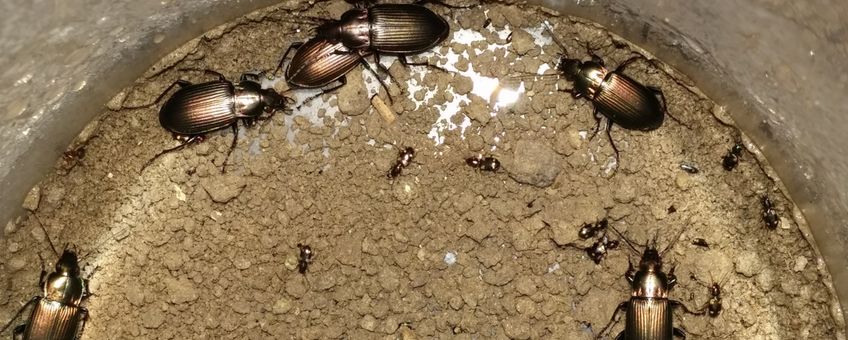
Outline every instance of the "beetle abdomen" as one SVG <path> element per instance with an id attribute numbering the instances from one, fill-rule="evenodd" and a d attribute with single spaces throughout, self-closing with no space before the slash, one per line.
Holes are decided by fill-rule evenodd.
<path id="1" fill-rule="evenodd" d="M 231 125 L 236 119 L 233 100 L 234 92 L 232 84 L 228 82 L 215 81 L 206 83 L 191 85 L 178 90 L 163 106 L 160 111 L 160 123 L 163 127 L 176 134 L 183 135 L 196 135 L 220 129 Z"/>
<path id="2" fill-rule="evenodd" d="M 347 50 L 341 42 L 334 43 L 329 40 L 320 38 L 314 38 L 303 44 L 294 55 L 286 71 L 286 80 L 292 85 L 303 88 L 315 88 L 324 86 L 338 79 L 354 68 L 361 58 L 359 54 Z"/>
<path id="3" fill-rule="evenodd" d="M 667 299 L 645 298 L 631 298 L 626 313 L 626 323 L 623 340 L 673 340 L 672 312 L 669 303 Z"/>
<path id="4" fill-rule="evenodd" d="M 652 130 L 661 126 L 664 118 L 664 109 L 653 91 L 629 77 L 615 73 L 610 73 L 593 99 L 593 103 L 598 111 L 623 128 L 637 130 Z"/>
<path id="5" fill-rule="evenodd" d="M 83 308 L 63 304 L 46 299 L 41 299 L 33 308 L 32 314 L 23 337 L 23 339 L 45 339 L 68 340 L 76 339 L 81 331 L 81 326 L 85 313 Z"/>
<path id="6" fill-rule="evenodd" d="M 423 6 L 407 4 L 386 4 L 370 7 L 371 33 L 371 47 L 376 51 L 389 53 L 412 54 L 423 52 L 428 50 L 445 40 L 450 31 L 448 23 L 440 16 Z"/>

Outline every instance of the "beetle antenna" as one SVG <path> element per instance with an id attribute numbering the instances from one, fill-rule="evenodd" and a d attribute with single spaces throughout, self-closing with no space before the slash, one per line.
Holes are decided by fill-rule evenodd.
<path id="1" fill-rule="evenodd" d="M 567 54 L 567 48 L 566 50 L 565 45 L 560 42 L 554 33 L 550 24 L 546 21 L 542 24 L 546 27 L 545 28 L 549 33 L 553 42 L 561 48 L 563 54 Z"/>
<path id="2" fill-rule="evenodd" d="M 672 248 L 680 238 L 683 233 L 685 229 L 681 228 L 680 232 L 677 235 L 673 240 L 660 254 L 660 256 L 664 256 L 666 252 Z"/>
<path id="3" fill-rule="evenodd" d="M 637 255 L 641 252 L 634 246 L 633 242 L 626 237 L 612 225 L 608 225 L 620 238 L 624 240 L 626 244 L 630 247 L 630 249 L 634 251 Z"/>
<path id="4" fill-rule="evenodd" d="M 36 214 L 32 214 L 32 215 L 36 220 L 39 226 L 44 233 L 46 239 L 52 250 L 57 257 L 59 257 L 59 255 L 51 239 L 49 234 L 44 226 L 44 225 L 40 219 Z"/>

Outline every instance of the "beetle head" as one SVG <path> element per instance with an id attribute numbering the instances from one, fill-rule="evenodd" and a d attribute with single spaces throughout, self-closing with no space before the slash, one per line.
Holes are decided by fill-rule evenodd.
<path id="1" fill-rule="evenodd" d="M 572 59 L 564 57 L 560 57 L 560 58 L 556 68 L 567 80 L 571 81 L 575 81 L 579 76 L 583 67 L 583 62 L 577 59 Z"/>
<path id="2" fill-rule="evenodd" d="M 75 277 L 80 275 L 80 269 L 77 255 L 75 251 L 70 249 L 65 249 L 59 259 L 55 265 L 55 271 L 65 276 L 70 276 Z"/>
<path id="3" fill-rule="evenodd" d="M 272 89 L 263 89 L 261 91 L 262 99 L 264 106 L 263 110 L 268 113 L 284 110 L 289 100 L 290 99 L 278 93 Z"/>

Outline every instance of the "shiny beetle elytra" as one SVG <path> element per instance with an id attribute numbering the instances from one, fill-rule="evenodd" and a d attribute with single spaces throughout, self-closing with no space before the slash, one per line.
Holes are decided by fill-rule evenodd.
<path id="1" fill-rule="evenodd" d="M 267 119 L 277 111 L 285 108 L 287 99 L 271 89 L 263 89 L 256 75 L 243 74 L 239 83 L 233 83 L 217 72 L 209 70 L 202 71 L 217 76 L 218 80 L 196 84 L 183 80 L 178 80 L 171 84 L 154 102 L 145 105 L 125 108 L 133 109 L 149 107 L 157 104 L 176 86 L 181 87 L 164 103 L 159 112 L 159 120 L 162 127 L 171 132 L 181 141 L 180 145 L 160 152 L 143 165 L 142 171 L 156 159 L 168 153 L 181 149 L 189 144 L 202 141 L 206 133 L 231 127 L 233 131 L 233 141 L 222 166 L 222 171 L 226 171 L 227 161 L 237 144 L 238 134 L 238 121 L 243 120 L 245 125 L 252 125 L 255 121 Z M 263 112 L 269 115 L 262 116 Z"/>
<path id="2" fill-rule="evenodd" d="M 608 69 L 601 58 L 590 51 L 591 61 L 585 61 L 568 58 L 564 55 L 560 57 L 556 66 L 556 70 L 574 85 L 570 92 L 576 98 L 584 98 L 593 103 L 596 124 L 592 138 L 600 131 L 600 123 L 602 116 L 607 117 L 606 134 L 615 154 L 616 163 L 620 160 L 619 151 L 610 134 L 613 122 L 624 129 L 647 131 L 655 130 L 661 126 L 667 113 L 666 103 L 663 93 L 659 89 L 645 85 L 623 74 L 624 69 L 635 61 L 646 58 L 640 55 L 630 58 L 612 70 Z M 554 42 L 560 46 L 565 54 L 565 46 L 557 40 L 551 29 L 547 28 Z"/>
<path id="3" fill-rule="evenodd" d="M 682 232 L 662 251 L 657 251 L 655 239 L 650 245 L 645 245 L 645 249 L 642 253 L 638 269 L 634 269 L 631 262 L 625 276 L 631 287 L 631 298 L 618 306 L 609 322 L 598 334 L 599 339 L 616 320 L 616 317 L 621 310 L 626 310 L 625 329 L 615 338 L 623 340 L 671 340 L 675 335 L 685 338 L 686 334 L 682 329 L 673 327 L 673 307 L 681 307 L 686 313 L 696 314 L 700 313 L 693 312 L 680 302 L 669 298 L 669 293 L 677 281 L 673 266 L 667 274 L 663 271 L 662 257 L 674 244 L 680 236 Z M 634 244 L 612 227 L 634 252 L 639 253 Z"/>
<path id="4" fill-rule="evenodd" d="M 500 168 L 501 165 L 499 160 L 491 156 L 487 157 L 483 157 L 482 155 L 479 155 L 475 157 L 470 157 L 466 159 L 466 164 L 471 167 L 476 168 L 482 171 L 497 172 Z"/>
<path id="5" fill-rule="evenodd" d="M 318 97 L 322 94 L 331 92 L 346 84 L 346 74 L 352 70 L 357 64 L 361 63 L 368 69 L 373 71 L 364 59 L 367 54 L 357 53 L 352 53 L 340 42 L 322 38 L 314 38 L 304 42 L 292 43 L 280 60 L 275 74 L 281 69 L 288 55 L 293 50 L 297 50 L 285 71 L 286 81 L 291 85 L 298 88 L 320 88 L 337 81 L 340 83 L 324 90 L 320 93 L 307 99 L 308 100 Z"/>
<path id="6" fill-rule="evenodd" d="M 0 330 L 2 334 L 28 307 L 33 306 L 26 322 L 13 328 L 13 339 L 31 340 L 40 339 L 71 340 L 80 338 L 86 321 L 88 317 L 88 310 L 80 305 L 86 298 L 91 295 L 88 289 L 88 280 L 82 277 L 76 252 L 70 249 L 65 249 L 56 263 L 54 272 L 49 274 L 42 268 L 39 284 L 42 289 L 42 296 L 36 296 L 19 309 L 15 316 Z"/>

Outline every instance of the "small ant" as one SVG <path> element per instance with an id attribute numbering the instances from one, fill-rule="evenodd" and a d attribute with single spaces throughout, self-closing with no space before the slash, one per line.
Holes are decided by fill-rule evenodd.
<path id="1" fill-rule="evenodd" d="M 723 308 L 722 303 L 721 290 L 721 286 L 727 278 L 726 276 L 719 282 L 712 280 L 712 283 L 708 285 L 703 283 L 699 280 L 693 274 L 689 277 L 709 290 L 710 296 L 709 300 L 705 304 L 701 309 L 701 313 L 705 312 L 711 317 L 717 317 L 721 312 Z"/>
<path id="2" fill-rule="evenodd" d="M 780 223 L 780 219 L 777 213 L 774 209 L 774 205 L 770 198 L 766 195 L 763 195 L 761 199 L 762 206 L 763 210 L 762 214 L 762 218 L 768 228 L 772 230 L 776 229 Z"/>
<path id="3" fill-rule="evenodd" d="M 303 245 L 299 243 L 297 246 L 299 249 L 298 272 L 302 274 L 305 274 L 308 268 L 309 264 L 311 264 L 313 259 L 314 253 L 309 245 Z"/>
<path id="4" fill-rule="evenodd" d="M 589 257 L 597 264 L 601 262 L 609 250 L 616 249 L 619 245 L 619 240 L 610 240 L 607 235 L 603 235 L 600 240 L 594 242 L 591 246 L 584 249 Z"/>
<path id="5" fill-rule="evenodd" d="M 500 161 L 493 157 L 482 157 L 480 154 L 476 157 L 471 157 L 466 159 L 466 164 L 474 168 L 484 171 L 488 171 L 495 172 L 500 169 Z"/>
<path id="6" fill-rule="evenodd" d="M 728 152 L 722 159 L 722 164 L 723 168 L 727 171 L 732 171 L 738 164 L 739 159 L 741 156 L 743 150 L 743 146 L 739 143 L 735 143 Z"/>
<path id="7" fill-rule="evenodd" d="M 595 236 L 598 232 L 605 231 L 608 225 L 608 221 L 606 218 L 599 221 L 594 224 L 586 223 L 582 226 L 578 233 L 578 236 L 583 239 L 588 239 Z"/>
<path id="8" fill-rule="evenodd" d="M 709 249 L 709 245 L 707 241 L 705 239 L 701 238 L 695 238 L 694 240 L 693 238 L 692 244 L 698 246 L 703 247 Z"/>
<path id="9" fill-rule="evenodd" d="M 392 167 L 387 174 L 388 179 L 393 179 L 399 176 L 404 168 L 408 166 L 412 161 L 415 154 L 415 150 L 411 147 L 407 147 L 399 152 L 399 153 L 397 162 Z"/>
<path id="10" fill-rule="evenodd" d="M 77 166 L 86 155 L 86 145 L 84 144 L 68 150 L 63 153 L 62 158 L 62 164 L 60 167 L 60 169 L 66 172 L 70 172 L 73 168 Z"/>

